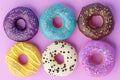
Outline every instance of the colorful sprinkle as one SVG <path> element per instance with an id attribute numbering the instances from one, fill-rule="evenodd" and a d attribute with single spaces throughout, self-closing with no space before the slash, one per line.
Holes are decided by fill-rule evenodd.
<path id="1" fill-rule="evenodd" d="M 91 75 L 94 76 L 104 76 L 111 72 L 112 68 L 113 69 L 115 62 L 115 52 L 113 48 L 111 47 L 113 46 L 111 46 L 107 43 L 100 41 L 92 41 L 88 43 L 80 52 L 81 56 L 80 54 L 82 64 L 87 72 Z M 101 63 L 99 64 L 95 64 L 91 62 L 90 61 L 91 55 L 94 55 L 94 52 L 98 54 L 102 55 L 102 59 L 103 59 Z"/>

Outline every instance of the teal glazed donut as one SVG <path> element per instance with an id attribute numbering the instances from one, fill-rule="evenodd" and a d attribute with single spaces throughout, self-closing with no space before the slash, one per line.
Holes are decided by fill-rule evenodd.
<path id="1" fill-rule="evenodd" d="M 57 40 L 62 40 L 66 39 L 71 36 L 76 26 L 76 18 L 73 11 L 65 6 L 60 4 L 55 4 L 45 10 L 43 13 L 40 18 L 40 24 L 42 32 L 48 39 L 56 41 Z M 60 17 L 63 23 L 62 27 L 60 28 L 56 28 L 53 24 L 53 19 L 57 17 Z"/>

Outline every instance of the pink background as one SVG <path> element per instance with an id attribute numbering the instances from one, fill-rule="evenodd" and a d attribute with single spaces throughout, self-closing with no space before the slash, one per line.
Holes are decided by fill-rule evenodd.
<path id="1" fill-rule="evenodd" d="M 95 80 L 119 80 L 120 78 L 120 53 L 119 55 L 120 49 L 120 36 L 119 38 L 120 31 L 120 27 L 119 29 L 120 23 L 120 0 L 1 0 L 0 5 L 0 45 L 1 45 L 0 49 L 1 53 L 0 54 L 0 80 L 74 80 Z M 99 78 L 88 76 L 88 74 L 86 74 L 84 70 L 78 62 L 77 66 L 73 73 L 66 77 L 57 77 L 49 76 L 44 70 L 42 64 L 39 70 L 36 74 L 32 75 L 33 76 L 23 78 L 14 76 L 10 73 L 9 72 L 7 67 L 5 63 L 5 57 L 8 50 L 8 49 L 12 47 L 16 42 L 13 41 L 8 38 L 5 33 L 3 27 L 3 21 L 5 16 L 11 9 L 16 7 L 19 6 L 24 6 L 29 7 L 37 14 L 38 18 L 44 10 L 51 5 L 56 3 L 60 3 L 65 5 L 69 7 L 75 12 L 76 16 L 77 18 L 77 16 L 81 10 L 82 7 L 90 3 L 94 3 L 96 2 L 100 2 L 110 7 L 112 11 L 114 16 L 115 24 L 114 29 L 110 35 L 103 39 L 103 40 L 108 42 L 111 44 L 112 44 L 116 51 L 116 63 L 114 68 L 110 74 L 104 77 L 99 77 Z M 65 41 L 70 43 L 76 48 L 77 54 L 79 52 L 82 46 L 86 44 L 86 42 L 90 40 L 86 37 L 79 31 L 78 27 L 76 27 L 76 29 L 71 37 Z M 30 42 L 34 44 L 38 47 L 41 52 L 42 53 L 47 46 L 51 43 L 53 42 L 53 41 L 46 39 L 46 37 L 42 35 L 40 28 L 39 31 L 35 37 L 29 41 L 27 42 Z"/>

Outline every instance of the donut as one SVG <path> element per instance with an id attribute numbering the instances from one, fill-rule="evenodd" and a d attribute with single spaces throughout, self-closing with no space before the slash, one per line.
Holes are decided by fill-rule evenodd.
<path id="1" fill-rule="evenodd" d="M 42 59 L 43 65 L 46 72 L 50 75 L 57 76 L 62 76 L 60 77 L 65 76 L 66 76 L 73 72 L 74 69 L 76 65 L 77 61 L 77 57 L 75 49 L 69 44 L 65 42 L 59 41 L 52 43 L 51 45 L 47 47 L 48 48 L 44 51 Z M 56 61 L 55 56 L 59 54 L 61 54 L 63 56 L 64 60 L 64 62 L 60 64 Z"/>
<path id="2" fill-rule="evenodd" d="M 39 22 L 40 20 L 40 25 L 42 32 L 48 39 L 56 41 L 58 40 L 62 40 L 66 39 L 71 36 L 76 26 L 76 18 L 72 10 L 61 4 L 55 4 L 45 10 L 41 16 Z M 57 17 L 61 18 L 61 19 L 63 23 L 61 27 L 60 28 L 56 28 L 53 23 L 53 20 Z"/>
<path id="3" fill-rule="evenodd" d="M 89 75 L 96 77 L 105 76 L 111 72 L 114 66 L 115 62 L 115 52 L 112 46 L 111 47 L 108 43 L 101 41 L 90 41 L 80 52 L 80 57 L 81 63 L 83 67 Z M 96 56 L 96 54 L 101 56 L 101 59 L 102 60 L 98 63 L 92 60 L 95 58 L 96 58 L 100 59 L 98 56 L 93 57 L 95 54 Z"/>
<path id="4" fill-rule="evenodd" d="M 24 77 L 29 76 L 37 72 L 42 62 L 41 60 L 42 60 L 39 50 L 33 45 L 29 43 L 25 42 L 20 42 L 15 45 L 9 50 L 7 55 L 6 56 L 6 63 L 10 72 L 14 75 L 17 76 Z M 22 54 L 26 55 L 28 59 L 28 62 L 25 64 L 24 65 L 20 63 L 18 59 L 19 59 L 20 55 L 22 55 Z"/>
<path id="5" fill-rule="evenodd" d="M 112 31 L 114 23 L 112 13 L 108 7 L 103 5 L 104 4 L 98 3 L 92 3 L 94 4 L 90 4 L 82 8 L 82 9 L 79 15 L 78 20 L 78 26 L 81 32 L 86 36 L 94 40 L 98 40 L 104 37 L 109 34 L 110 34 L 111 30 Z M 95 25 L 97 26 L 90 24 L 92 23 L 90 23 L 92 19 L 94 16 L 98 16 L 100 19 L 101 17 L 102 23 L 100 26 Z"/>
<path id="6" fill-rule="evenodd" d="M 18 7 L 13 9 L 6 15 L 6 16 L 3 23 L 4 29 L 5 32 L 8 37 L 13 40 L 18 42 L 25 41 L 32 39 L 36 34 L 38 31 L 39 26 L 39 22 L 37 17 L 34 12 L 30 9 L 26 7 Z M 25 25 L 26 26 L 21 26 L 16 23 L 20 20 L 24 21 Z M 22 28 L 23 27 L 25 28 Z"/>

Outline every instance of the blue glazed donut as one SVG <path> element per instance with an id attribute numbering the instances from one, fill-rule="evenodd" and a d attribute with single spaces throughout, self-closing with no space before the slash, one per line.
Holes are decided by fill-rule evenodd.
<path id="1" fill-rule="evenodd" d="M 76 26 L 76 18 L 73 11 L 65 6 L 60 4 L 56 4 L 50 7 L 44 11 L 40 18 L 40 24 L 42 32 L 48 39 L 56 41 L 57 40 L 62 40 L 66 39 L 71 36 Z M 60 28 L 56 28 L 53 24 L 53 19 L 57 17 L 60 17 L 63 23 L 62 27 Z"/>
<path id="2" fill-rule="evenodd" d="M 25 41 L 29 40 L 35 36 L 38 31 L 39 26 L 39 22 L 37 17 L 32 10 L 26 7 L 18 7 L 13 9 L 6 15 L 6 16 L 4 20 L 3 27 L 4 25 L 4 29 L 8 37 L 13 40 L 16 41 L 20 42 L 21 41 Z M 25 24 L 25 28 L 23 29 L 17 25 L 17 21 L 21 19 L 24 20 Z"/>

